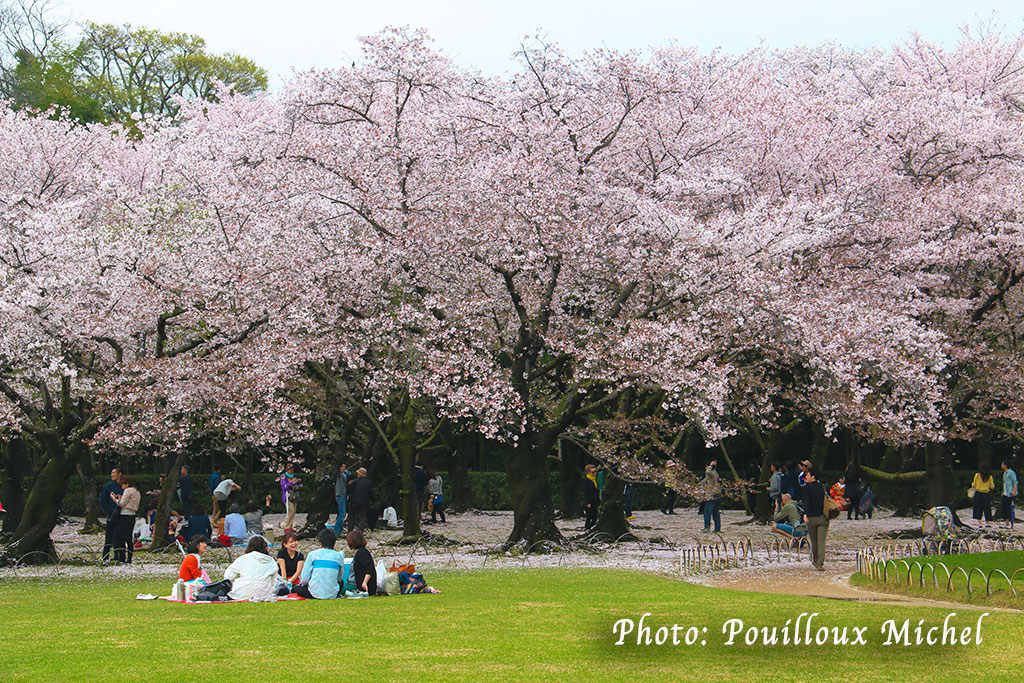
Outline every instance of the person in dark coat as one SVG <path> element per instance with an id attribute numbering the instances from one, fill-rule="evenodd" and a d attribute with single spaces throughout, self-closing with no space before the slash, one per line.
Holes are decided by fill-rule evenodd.
<path id="1" fill-rule="evenodd" d="M 426 504 L 425 490 L 428 483 L 429 478 L 421 462 L 417 462 L 414 471 L 416 502 L 416 509 L 418 513 L 422 511 Z"/>
<path id="2" fill-rule="evenodd" d="M 103 531 L 103 561 L 111 559 L 111 551 L 114 547 L 114 533 L 118 524 L 118 506 L 111 494 L 119 496 L 125 492 L 121 485 L 121 478 L 124 474 L 119 466 L 111 469 L 111 480 L 103 484 L 103 488 L 99 494 L 99 508 L 106 517 L 106 525 Z"/>
<path id="3" fill-rule="evenodd" d="M 190 475 L 190 467 L 184 464 L 181 468 L 177 484 L 179 498 L 182 506 L 182 515 L 187 516 L 191 515 L 195 502 L 194 485 Z"/>
<path id="4" fill-rule="evenodd" d="M 600 500 L 599 491 L 597 485 L 596 474 L 597 468 L 591 464 L 585 465 L 585 475 L 582 482 L 582 499 L 585 515 L 585 521 L 584 530 L 587 531 L 596 525 L 598 508 Z"/>
<path id="5" fill-rule="evenodd" d="M 99 498 L 99 502 L 101 509 L 106 516 L 104 544 L 102 550 L 102 557 L 103 561 L 109 560 L 114 541 L 114 536 L 119 512 L 118 507 L 111 494 L 119 496 L 124 492 L 120 483 L 123 473 L 120 467 L 113 467 L 110 474 L 110 480 L 102 488 Z"/>
<path id="6" fill-rule="evenodd" d="M 361 467 L 356 470 L 357 477 L 350 486 L 349 501 L 350 510 L 349 515 L 349 530 L 358 529 L 363 532 L 367 527 L 368 515 L 372 500 L 372 483 L 367 476 L 366 468 Z"/>
<path id="7" fill-rule="evenodd" d="M 853 519 L 859 519 L 860 515 L 860 505 L 863 485 L 855 470 L 851 470 L 845 476 L 845 485 L 844 497 L 848 500 L 847 515 L 847 520 L 851 519 L 851 514 Z"/>
<path id="8" fill-rule="evenodd" d="M 819 571 L 823 571 L 824 567 L 826 537 L 829 525 L 829 521 L 824 512 L 824 500 L 826 493 L 823 483 L 819 481 L 819 472 L 814 468 L 810 468 L 806 474 L 807 483 L 804 487 L 805 501 L 805 511 L 803 520 L 807 525 L 808 538 L 811 545 L 813 567 Z"/>

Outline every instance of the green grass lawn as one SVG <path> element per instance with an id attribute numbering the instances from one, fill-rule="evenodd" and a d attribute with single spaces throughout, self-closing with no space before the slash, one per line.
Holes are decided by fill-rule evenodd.
<path id="1" fill-rule="evenodd" d="M 823 679 L 826 671 L 841 672 L 844 680 L 936 680 L 939 671 L 971 671 L 972 679 L 1019 680 L 1019 662 L 1024 655 L 1024 614 L 995 613 L 984 619 L 982 644 L 923 647 L 884 646 L 880 627 L 889 618 L 939 624 L 950 610 L 901 607 L 740 592 L 690 585 L 676 580 L 627 571 L 547 569 L 435 573 L 428 577 L 444 594 L 350 600 L 196 606 L 134 600 L 137 592 L 168 593 L 171 580 L 133 582 L 5 579 L 0 583 L 0 673 L 1 680 L 323 680 L 510 680 L 514 679 L 579 680 L 806 680 L 812 668 Z M 814 625 L 866 627 L 867 646 L 767 646 L 725 645 L 721 629 L 727 619 L 743 619 L 746 626 L 783 626 L 803 612 L 819 612 Z M 654 636 L 659 626 L 707 627 L 706 645 L 655 646 L 617 645 L 612 626 L 621 618 L 637 619 L 647 611 Z M 964 609 L 954 619 L 958 626 L 974 625 L 980 613 Z"/>
<path id="2" fill-rule="evenodd" d="M 1011 578 L 1014 571 L 1024 567 L 1024 551 L 996 551 L 983 553 L 913 557 L 895 560 L 899 573 L 899 584 L 894 576 L 892 564 L 888 566 L 887 583 L 856 574 L 851 581 L 856 586 L 873 588 L 895 593 L 982 605 L 1001 606 L 1024 610 L 1024 572 L 1014 579 L 1014 586 L 1019 596 L 1014 596 L 1007 579 L 998 574 L 992 574 L 990 583 L 992 594 L 986 596 L 985 578 L 994 570 L 999 570 Z M 925 589 L 920 587 L 920 570 L 914 566 L 915 562 L 935 566 L 939 589 L 934 588 L 930 568 L 924 568 Z M 938 565 L 941 561 L 952 574 L 951 592 L 946 591 L 947 575 Z M 912 566 L 912 585 L 907 586 L 907 570 L 903 562 Z M 972 577 L 971 594 L 967 594 L 967 579 L 957 566 Z M 977 572 L 975 568 L 980 569 L 984 576 Z"/>

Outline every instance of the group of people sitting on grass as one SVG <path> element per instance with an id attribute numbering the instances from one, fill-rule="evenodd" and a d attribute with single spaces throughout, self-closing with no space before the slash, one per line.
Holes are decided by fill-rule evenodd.
<path id="1" fill-rule="evenodd" d="M 785 464 L 776 462 L 771 465 L 772 474 L 769 484 L 769 496 L 773 505 L 773 521 L 771 525 L 772 532 L 790 539 L 807 536 L 805 508 L 806 504 L 805 487 L 812 479 L 813 464 L 807 459 L 798 463 L 791 461 Z M 840 477 L 838 481 L 830 487 L 827 493 L 840 512 L 845 511 L 848 519 L 871 518 L 874 510 L 875 495 L 854 471 Z"/>
<path id="2" fill-rule="evenodd" d="M 179 580 L 200 589 L 196 592 L 196 599 L 269 600 L 279 596 L 295 595 L 307 599 L 332 599 L 340 597 L 364 597 L 378 594 L 377 571 L 363 532 L 357 529 L 350 531 L 345 538 L 347 545 L 355 554 L 347 567 L 344 553 L 334 549 L 338 538 L 333 530 L 323 529 L 317 537 L 320 547 L 305 556 L 298 549 L 298 538 L 294 532 L 286 532 L 282 539 L 282 549 L 272 558 L 267 541 L 263 536 L 254 536 L 248 539 L 245 553 L 235 559 L 225 571 L 223 582 L 213 584 L 202 567 L 201 557 L 207 550 L 210 541 L 204 536 L 195 536 L 189 543 L 186 556 L 179 569 Z"/>

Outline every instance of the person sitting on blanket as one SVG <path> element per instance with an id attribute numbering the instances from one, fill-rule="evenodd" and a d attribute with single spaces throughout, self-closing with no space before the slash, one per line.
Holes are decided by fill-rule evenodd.
<path id="1" fill-rule="evenodd" d="M 192 581 L 200 578 L 204 578 L 205 573 L 202 569 L 200 556 L 206 551 L 208 543 L 208 538 L 200 534 L 192 537 L 187 550 L 187 554 L 182 563 L 179 570 L 179 578 L 185 581 Z"/>
<path id="2" fill-rule="evenodd" d="M 772 531 L 787 538 L 791 539 L 797 536 L 806 536 L 806 526 L 800 523 L 800 517 L 795 504 L 792 501 L 792 497 L 788 492 L 781 495 L 782 508 L 773 516 Z"/>
<path id="3" fill-rule="evenodd" d="M 346 539 L 348 547 L 355 552 L 350 570 L 349 583 L 345 583 L 345 589 L 363 593 L 373 596 L 377 595 L 377 581 L 376 570 L 371 553 L 366 547 L 366 540 L 363 532 L 356 529 L 348 532 Z"/>
<path id="4" fill-rule="evenodd" d="M 246 552 L 235 560 L 224 573 L 224 578 L 232 581 L 232 587 L 227 596 L 232 600 L 266 600 L 275 596 L 278 582 L 278 564 L 269 554 L 266 539 L 261 536 L 254 536 L 249 540 Z"/>
<path id="5" fill-rule="evenodd" d="M 244 544 L 247 537 L 246 530 L 246 523 L 241 511 L 241 507 L 237 504 L 231 504 L 230 513 L 225 518 L 224 534 L 229 537 L 232 545 L 239 545 Z"/>
<path id="6" fill-rule="evenodd" d="M 204 536 L 208 539 L 212 537 L 213 533 L 209 518 L 206 514 L 203 505 L 199 503 L 195 503 L 192 509 L 184 532 L 187 540 L 190 541 L 196 536 Z"/>
<path id="7" fill-rule="evenodd" d="M 334 550 L 337 540 L 337 535 L 331 529 L 323 529 L 318 535 L 318 541 L 321 547 L 309 553 L 304 564 L 301 575 L 301 584 L 295 588 L 295 593 L 307 599 L 333 599 L 338 597 L 343 577 L 344 559 L 344 554 Z"/>
<path id="8" fill-rule="evenodd" d="M 285 532 L 282 538 L 282 547 L 276 557 L 282 579 L 288 585 L 281 590 L 288 591 L 284 594 L 290 593 L 292 587 L 300 584 L 302 571 L 305 564 L 305 555 L 298 551 L 298 538 L 295 532 Z"/>
<path id="9" fill-rule="evenodd" d="M 246 504 L 246 511 L 243 516 L 245 523 L 247 536 L 263 535 L 263 518 L 264 510 L 260 508 L 254 500 L 249 500 Z M 269 510 L 271 503 L 271 495 L 267 494 L 265 501 L 265 507 Z"/>

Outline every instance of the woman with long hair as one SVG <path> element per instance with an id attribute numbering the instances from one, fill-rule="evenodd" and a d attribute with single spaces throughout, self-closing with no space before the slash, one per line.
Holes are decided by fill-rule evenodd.
<path id="1" fill-rule="evenodd" d="M 973 518 L 978 521 L 979 526 L 987 526 L 991 520 L 991 492 L 995 485 L 990 463 L 982 460 L 972 482 L 972 487 L 975 492 L 973 500 Z"/>
<path id="2" fill-rule="evenodd" d="M 111 498 L 117 505 L 117 520 L 114 535 L 114 559 L 118 562 L 131 563 L 133 554 L 133 533 L 136 515 L 141 502 L 141 495 L 132 478 L 124 475 L 120 481 L 124 491 L 119 495 L 111 493 Z"/>

